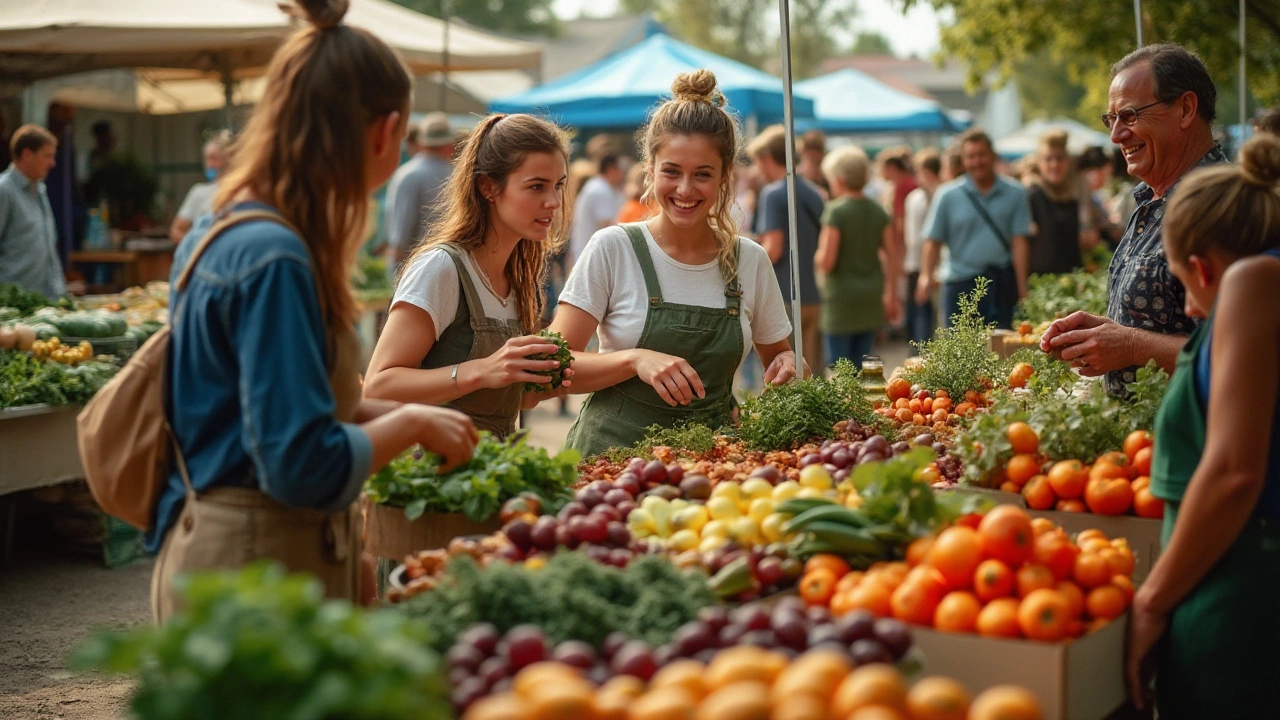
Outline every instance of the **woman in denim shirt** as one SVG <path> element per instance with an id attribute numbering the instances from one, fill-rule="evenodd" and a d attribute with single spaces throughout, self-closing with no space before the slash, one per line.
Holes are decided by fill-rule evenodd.
<path id="1" fill-rule="evenodd" d="M 266 558 L 319 577 L 331 597 L 357 598 L 361 531 L 353 503 L 366 476 L 417 442 L 442 455 L 450 467 L 469 458 L 476 442 L 475 428 L 464 415 L 447 409 L 360 399 L 353 301 L 348 280 L 369 192 L 385 182 L 396 166 L 409 108 L 410 77 L 394 51 L 370 34 L 341 24 L 348 0 L 297 0 L 308 24 L 283 44 L 267 71 L 268 90 L 244 131 L 216 199 L 214 216 L 203 218 L 183 242 L 175 258 L 174 277 L 179 279 L 188 262 L 198 262 L 186 285 L 175 281 L 172 292 L 171 419 L 187 472 L 175 472 L 159 502 L 148 548 L 159 551 L 152 587 L 153 613 L 161 623 L 176 610 L 173 577 L 186 571 L 235 566 Z M 249 210 L 266 216 L 238 223 L 201 244 L 213 224 Z"/>

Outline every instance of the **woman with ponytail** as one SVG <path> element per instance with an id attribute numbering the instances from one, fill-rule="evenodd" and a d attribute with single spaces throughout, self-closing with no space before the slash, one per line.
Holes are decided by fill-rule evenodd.
<path id="1" fill-rule="evenodd" d="M 1280 341 L 1280 138 L 1260 134 L 1244 145 L 1238 166 L 1223 164 L 1193 171 L 1181 182 L 1166 211 L 1163 242 L 1170 269 L 1186 288 L 1186 315 L 1204 319 L 1185 344 L 1156 419 L 1150 493 L 1165 502 L 1162 554 L 1135 595 L 1130 619 L 1127 663 L 1131 692 L 1140 707 L 1145 704 L 1152 672 L 1155 677 L 1155 704 L 1159 718 L 1274 718 L 1280 710 L 1280 618 L 1269 604 L 1280 592 Z"/>
<path id="2" fill-rule="evenodd" d="M 530 354 L 556 354 L 557 346 L 533 334 L 541 326 L 545 301 L 543 291 L 550 260 L 563 243 L 563 229 L 567 224 L 562 208 L 569 152 L 567 136 L 554 124 L 532 116 L 493 114 L 480 122 L 461 146 L 439 211 L 404 266 L 386 324 L 374 352 L 364 388 L 365 397 L 428 404 L 445 404 L 467 414 L 479 428 L 503 437 L 512 434 L 522 403 L 530 407 L 546 395 L 523 397 L 523 383 L 546 383 L 548 371 L 559 367 L 559 361 L 529 359 Z"/>
<path id="3" fill-rule="evenodd" d="M 551 328 L 562 333 L 572 350 L 581 354 L 592 335 L 599 333 L 600 352 L 576 355 L 573 392 L 590 392 L 567 443 L 589 456 L 610 448 L 630 446 L 642 438 L 648 426 L 699 422 L 717 428 L 731 421 L 733 406 L 732 378 L 753 345 L 766 367 L 765 382 L 780 385 L 797 374 L 788 338 L 791 328 L 769 257 L 760 245 L 739 236 L 733 217 L 735 162 L 741 151 L 739 131 L 711 72 L 701 70 L 679 75 L 672 85 L 673 98 L 659 105 L 637 139 L 648 178 L 644 198 L 654 213 L 648 221 L 603 229 L 594 235 L 569 277 Z"/>
<path id="4" fill-rule="evenodd" d="M 469 460 L 478 437 L 465 415 L 444 409 L 360 399 L 359 348 L 349 279 L 362 233 L 369 193 L 385 182 L 396 167 L 410 103 L 411 77 L 392 49 L 366 31 L 342 25 L 348 0 L 298 0 L 289 8 L 306 22 L 278 50 L 267 69 L 267 89 L 232 152 L 230 168 L 221 180 L 212 215 L 199 219 L 176 253 L 170 302 L 172 329 L 167 384 L 178 465 L 160 499 L 147 547 L 159 552 L 152 584 L 153 612 L 160 623 L 177 609 L 173 578 L 188 571 L 233 567 L 265 558 L 319 577 L 330 597 L 358 598 L 361 526 L 354 502 L 367 476 L 416 443 L 442 455 L 448 467 Z"/>

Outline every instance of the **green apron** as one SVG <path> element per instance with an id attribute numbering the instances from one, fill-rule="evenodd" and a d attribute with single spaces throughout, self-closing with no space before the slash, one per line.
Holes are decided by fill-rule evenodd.
<path id="1" fill-rule="evenodd" d="M 467 361 L 486 358 L 497 352 L 510 339 L 522 335 L 522 329 L 518 321 L 490 318 L 486 316 L 477 290 L 466 267 L 466 249 L 448 243 L 439 245 L 454 261 L 463 291 L 454 319 L 420 364 L 421 369 L 445 368 Z M 469 415 L 478 430 L 487 430 L 501 439 L 513 434 L 520 409 L 522 384 L 518 383 L 502 388 L 476 390 L 445 405 Z"/>
<path id="2" fill-rule="evenodd" d="M 1181 601 L 1171 614 L 1167 634 L 1157 653 L 1156 702 L 1160 720 L 1171 718 L 1253 718 L 1280 717 L 1280 616 L 1273 605 L 1280 596 L 1280 527 L 1259 517 L 1251 518 L 1236 541 L 1197 586 Z M 1183 496 L 1201 458 L 1205 444 L 1207 408 L 1202 406 L 1195 387 L 1195 357 L 1211 333 L 1212 317 L 1198 327 L 1178 356 L 1176 369 L 1156 419 L 1151 492 L 1166 502 L 1161 544 L 1167 546 L 1177 520 Z"/>
<path id="3" fill-rule="evenodd" d="M 737 282 L 725 288 L 726 305 L 723 309 L 671 303 L 664 300 L 645 236 L 639 224 L 624 226 L 641 266 L 650 302 L 644 327 L 636 347 L 684 358 L 697 373 L 705 388 L 705 399 L 695 399 L 688 405 L 673 407 L 667 404 L 650 385 L 636 377 L 588 395 L 565 443 L 588 457 L 615 447 L 629 447 L 641 440 L 650 425 L 672 426 L 685 423 L 703 423 L 715 429 L 729 422 L 734 405 L 732 386 L 734 376 L 743 356 L 744 338 L 740 321 L 741 291 Z"/>

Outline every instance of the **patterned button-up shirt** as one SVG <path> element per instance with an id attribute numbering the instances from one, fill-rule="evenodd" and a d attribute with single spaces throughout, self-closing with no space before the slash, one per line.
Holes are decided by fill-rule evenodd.
<path id="1" fill-rule="evenodd" d="M 57 237 L 54 219 L 44 183 L 31 180 L 11 164 L 0 176 L 0 284 L 12 283 L 54 299 L 66 293 L 64 274 L 57 252 Z"/>
<path id="2" fill-rule="evenodd" d="M 1161 198 L 1155 198 L 1153 189 L 1145 182 L 1138 184 L 1132 192 L 1137 205 L 1109 267 L 1108 318 L 1122 325 L 1165 334 L 1189 335 L 1197 323 L 1185 314 L 1185 290 L 1169 268 L 1162 241 L 1163 219 L 1167 201 L 1181 181 L 1180 177 Z M 1113 395 L 1123 395 L 1127 384 L 1136 381 L 1137 365 L 1106 373 L 1105 380 L 1107 391 Z M 1216 146 L 1197 163 L 1197 168 L 1228 160 L 1221 149 Z"/>

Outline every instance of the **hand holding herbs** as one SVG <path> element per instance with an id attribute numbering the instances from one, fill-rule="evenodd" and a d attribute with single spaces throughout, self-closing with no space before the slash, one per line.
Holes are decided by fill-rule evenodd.
<path id="1" fill-rule="evenodd" d="M 548 330 L 543 330 L 536 335 L 557 346 L 557 351 L 553 354 L 538 353 L 528 356 L 528 360 L 555 360 L 559 362 L 559 367 L 546 372 L 532 373 L 538 375 L 546 375 L 550 379 L 545 383 L 524 383 L 524 391 L 530 393 L 549 393 L 561 387 L 564 381 L 564 371 L 568 369 L 573 359 L 572 353 L 567 343 L 559 332 Z"/>
<path id="2" fill-rule="evenodd" d="M 551 458 L 544 449 L 529 447 L 523 437 L 507 442 L 498 440 L 487 433 L 482 433 L 471 461 L 440 474 L 441 458 L 433 454 L 416 451 L 402 455 L 369 479 L 364 492 L 372 502 L 405 508 L 406 518 L 414 520 L 426 513 L 463 513 L 469 520 L 482 521 L 497 515 L 503 503 L 523 493 L 530 492 L 540 497 L 549 512 L 553 512 L 570 498 L 572 485 L 577 478 L 576 467 L 580 457 L 576 451 L 566 450 Z"/>
<path id="3" fill-rule="evenodd" d="M 319 581 L 307 575 L 286 575 L 280 566 L 256 564 L 234 573 L 209 573 L 180 578 L 185 610 L 160 627 L 145 625 L 120 634 L 106 632 L 91 639 L 73 656 L 73 667 L 135 674 L 139 682 L 131 702 L 132 717 L 138 720 L 255 720 L 259 718 L 386 720 L 414 717 L 450 717 L 441 659 L 427 647 L 433 641 L 426 624 L 390 609 L 364 610 L 343 601 L 325 601 Z"/>

